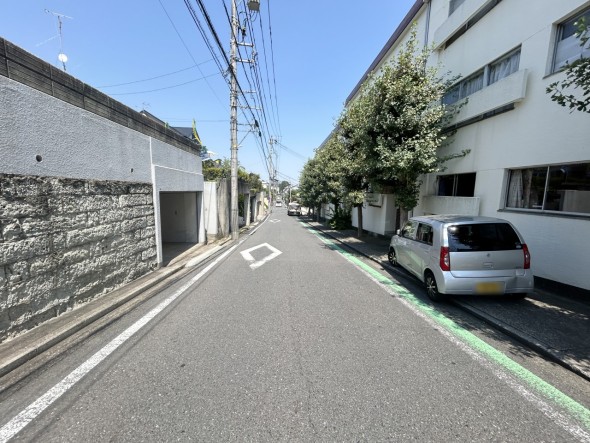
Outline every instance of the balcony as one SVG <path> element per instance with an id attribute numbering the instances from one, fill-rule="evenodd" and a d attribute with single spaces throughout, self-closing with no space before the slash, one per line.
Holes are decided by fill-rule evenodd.
<path id="1" fill-rule="evenodd" d="M 466 99 L 466 103 L 462 106 L 457 114 L 453 116 L 448 125 L 451 126 L 479 116 L 507 105 L 521 101 L 525 98 L 528 74 L 527 69 L 522 69 L 470 95 Z M 455 108 L 452 105 L 450 109 Z M 459 104 L 464 102 L 462 100 Z"/>
<path id="2" fill-rule="evenodd" d="M 434 33 L 435 50 L 442 49 L 447 42 L 458 33 L 464 32 L 497 4 L 498 0 L 465 0 Z"/>
<path id="3" fill-rule="evenodd" d="M 480 201 L 480 197 L 461 197 L 439 196 L 430 195 L 422 197 L 423 212 L 426 214 L 451 214 L 475 216 L 479 215 Z"/>

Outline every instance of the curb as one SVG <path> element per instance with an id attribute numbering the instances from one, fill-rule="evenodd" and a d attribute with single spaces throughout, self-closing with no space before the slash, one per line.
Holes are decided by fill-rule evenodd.
<path id="1" fill-rule="evenodd" d="M 186 257 L 179 262 L 171 266 L 158 269 L 128 284 L 89 302 L 58 317 L 52 319 L 10 340 L 0 344 L 0 378 L 7 376 L 13 371 L 89 326 L 142 295 L 159 284 L 178 274 L 183 270 L 197 266 L 218 252 L 231 240 L 226 238 L 209 244 L 214 246 L 209 250 L 200 255 Z M 123 312 L 113 318 L 111 322 L 123 316 L 126 312 Z"/>
<path id="2" fill-rule="evenodd" d="M 456 306 L 497 329 L 509 336 L 524 344 L 540 354 L 589 381 L 590 381 L 590 373 L 565 360 L 559 351 L 552 350 L 533 337 L 520 330 L 513 327 L 490 316 L 483 312 L 455 300 L 450 301 Z"/>
<path id="3" fill-rule="evenodd" d="M 590 373 L 579 367 L 565 360 L 560 352 L 550 349 L 537 340 L 533 337 L 482 312 L 460 302 L 449 298 L 449 302 L 488 324 L 532 349 L 547 358 L 559 364 L 563 367 L 573 372 L 586 380 L 590 381 Z M 390 268 L 390 267 L 374 257 L 357 249 L 352 245 L 348 244 L 326 231 L 307 222 L 313 228 L 334 239 L 340 243 L 354 250 L 361 255 L 384 267 Z"/>

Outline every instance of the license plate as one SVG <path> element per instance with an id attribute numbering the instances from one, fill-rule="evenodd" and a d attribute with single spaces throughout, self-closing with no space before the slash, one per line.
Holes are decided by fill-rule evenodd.
<path id="1" fill-rule="evenodd" d="M 476 284 L 475 288 L 475 292 L 479 294 L 496 294 L 503 293 L 503 287 L 502 283 L 496 282 L 481 282 Z"/>

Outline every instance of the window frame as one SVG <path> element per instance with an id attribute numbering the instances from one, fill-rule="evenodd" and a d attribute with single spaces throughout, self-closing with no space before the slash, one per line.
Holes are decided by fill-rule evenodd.
<path id="1" fill-rule="evenodd" d="M 467 173 L 443 174 L 437 176 L 437 191 L 436 195 L 440 197 L 465 197 L 469 198 L 471 197 L 475 197 L 475 185 L 477 178 L 477 172 L 469 172 Z M 459 182 L 460 176 L 469 176 L 473 176 L 473 191 L 470 193 L 473 195 L 465 196 L 457 195 L 459 187 Z M 444 179 L 452 177 L 453 181 L 452 190 L 450 195 L 446 194 L 441 194 L 440 188 L 440 184 L 441 178 L 445 178 Z"/>
<path id="2" fill-rule="evenodd" d="M 555 25 L 555 37 L 549 75 L 550 74 L 559 73 L 565 69 L 570 59 L 577 60 L 582 57 L 590 57 L 590 46 L 580 50 L 580 52 L 572 57 L 568 57 L 562 65 L 557 66 L 557 58 L 560 42 L 564 41 L 571 36 L 569 36 L 564 39 L 563 34 L 565 28 L 568 23 L 576 21 L 585 16 L 587 16 L 589 26 L 590 24 L 590 6 L 580 10 L 576 13 L 569 16 Z M 577 42 L 579 48 L 579 42 Z"/>
<path id="3" fill-rule="evenodd" d="M 522 48 L 520 44 L 519 46 L 503 54 L 503 55 L 488 63 L 482 68 L 477 70 L 468 76 L 455 83 L 444 95 L 441 100 L 443 105 L 452 105 L 468 97 L 473 94 L 490 86 L 505 78 L 506 78 L 520 70 L 520 58 Z M 518 62 L 515 70 L 504 76 L 490 83 L 490 74 L 493 66 L 498 65 L 516 55 L 519 54 Z M 482 87 L 468 94 L 464 94 L 464 87 L 470 82 L 483 74 L 483 80 Z M 457 88 L 458 88 L 457 100 L 450 101 L 446 98 L 451 96 L 451 92 Z"/>
<path id="4" fill-rule="evenodd" d="M 584 165 L 590 172 L 590 160 L 585 162 L 557 163 L 518 168 L 507 169 L 506 186 L 503 204 L 504 210 L 535 213 L 536 214 L 548 214 L 564 216 L 590 217 L 590 209 L 586 212 L 551 208 L 554 204 L 564 205 L 567 201 L 564 194 L 559 195 L 560 192 L 569 191 L 577 191 L 590 192 L 590 179 L 586 182 L 582 181 L 578 186 L 583 189 L 567 188 L 567 175 L 563 177 L 565 181 L 553 180 L 556 174 L 562 171 L 566 174 L 570 171 L 575 173 L 568 178 L 576 180 L 576 167 L 580 166 L 583 172 Z M 521 173 L 520 179 L 513 175 L 517 172 Z M 528 173 L 529 177 L 523 177 L 522 173 Z M 555 189 L 555 185 L 562 187 L 562 189 Z M 538 182 L 541 176 L 544 182 Z M 536 176 L 537 184 L 533 183 Z M 516 180 L 513 185 L 512 179 Z"/>

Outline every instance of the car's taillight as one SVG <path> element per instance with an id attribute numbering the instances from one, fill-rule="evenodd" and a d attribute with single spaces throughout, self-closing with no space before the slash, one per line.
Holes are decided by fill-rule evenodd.
<path id="1" fill-rule="evenodd" d="M 531 260 L 531 256 L 530 253 L 526 244 L 524 244 L 523 243 L 522 248 L 524 255 L 524 269 L 530 269 Z"/>
<path id="2" fill-rule="evenodd" d="M 447 247 L 441 247 L 440 252 L 440 267 L 442 271 L 450 271 L 451 267 L 450 262 L 450 257 L 449 248 Z"/>

